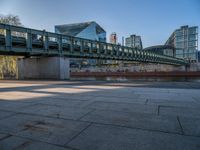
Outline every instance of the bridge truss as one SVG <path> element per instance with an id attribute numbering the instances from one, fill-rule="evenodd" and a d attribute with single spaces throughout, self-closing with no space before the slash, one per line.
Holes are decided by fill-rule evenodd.
<path id="1" fill-rule="evenodd" d="M 10 55 L 33 56 L 62 56 L 76 58 L 99 59 L 113 60 L 130 61 L 134 61 L 148 63 L 157 63 L 175 65 L 185 65 L 189 63 L 185 60 L 169 56 L 156 54 L 151 52 L 139 50 L 134 48 L 102 42 L 79 38 L 66 35 L 49 32 L 47 32 L 44 30 L 39 30 L 5 24 L 0 24 L 0 55 Z"/>

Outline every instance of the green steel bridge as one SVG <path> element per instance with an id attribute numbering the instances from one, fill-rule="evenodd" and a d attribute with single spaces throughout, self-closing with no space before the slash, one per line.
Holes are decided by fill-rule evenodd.
<path id="1" fill-rule="evenodd" d="M 101 59 L 111 60 L 134 61 L 148 63 L 155 63 L 175 65 L 186 65 L 189 63 L 185 60 L 181 59 L 164 55 L 161 55 L 150 52 L 139 50 L 133 48 L 102 42 L 74 37 L 66 35 L 49 32 L 47 32 L 44 30 L 39 30 L 22 27 L 5 24 L 0 24 L 0 55 L 17 55 L 29 57 L 32 56 L 44 56 L 48 57 L 53 56 L 60 56 L 76 58 Z"/>

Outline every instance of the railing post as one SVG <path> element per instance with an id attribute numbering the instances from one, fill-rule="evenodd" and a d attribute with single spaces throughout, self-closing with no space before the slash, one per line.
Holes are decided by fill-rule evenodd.
<path id="1" fill-rule="evenodd" d="M 80 40 L 80 52 L 83 53 L 83 42 L 84 44 L 83 40 Z"/>
<path id="2" fill-rule="evenodd" d="M 152 52 L 151 54 L 151 59 L 152 63 L 154 61 L 154 57 Z"/>
<path id="3" fill-rule="evenodd" d="M 131 57 L 130 52 L 130 48 L 128 48 L 128 59 L 129 61 Z"/>
<path id="4" fill-rule="evenodd" d="M 6 39 L 5 37 L 6 45 L 6 50 L 11 50 L 12 48 L 12 39 L 11 30 L 11 26 L 9 25 L 5 25 L 6 31 Z"/>
<path id="5" fill-rule="evenodd" d="M 27 51 L 32 51 L 32 33 L 31 29 L 27 29 L 26 41 Z"/>
<path id="6" fill-rule="evenodd" d="M 146 60 L 146 52 L 143 52 L 143 58 L 145 62 Z"/>
<path id="7" fill-rule="evenodd" d="M 149 63 L 149 52 L 146 52 L 146 59 Z"/>
<path id="8" fill-rule="evenodd" d="M 154 54 L 154 59 L 156 63 L 158 59 L 156 54 Z"/>
<path id="9" fill-rule="evenodd" d="M 155 62 L 156 62 L 156 59 L 155 54 L 152 54 L 152 61 Z"/>
<path id="10" fill-rule="evenodd" d="M 130 60 L 130 48 L 126 48 L 128 49 L 128 55 L 127 59 Z"/>
<path id="11" fill-rule="evenodd" d="M 114 47 L 113 43 L 112 45 L 111 56 L 113 56 Z"/>
<path id="12" fill-rule="evenodd" d="M 153 53 L 149 52 L 149 60 L 152 61 L 152 54 Z"/>
<path id="13" fill-rule="evenodd" d="M 131 61 L 133 57 L 133 50 L 134 49 L 130 48 L 131 53 L 130 58 Z"/>
<path id="14" fill-rule="evenodd" d="M 58 42 L 59 52 L 61 55 L 62 51 L 62 35 L 59 35 L 58 33 L 57 38 Z"/>
<path id="15" fill-rule="evenodd" d="M 105 44 L 105 51 L 104 53 L 107 57 L 107 51 L 108 47 L 107 43 L 103 43 Z"/>
<path id="16" fill-rule="evenodd" d="M 98 42 L 96 42 L 97 54 L 100 54 L 100 43 Z"/>
<path id="17" fill-rule="evenodd" d="M 73 53 L 73 46 L 74 48 L 73 44 L 74 46 L 74 41 L 72 37 L 70 37 L 70 44 L 71 42 L 70 47 L 70 52 Z"/>
<path id="18" fill-rule="evenodd" d="M 43 36 L 42 34 L 43 38 L 43 40 L 42 38 L 44 45 L 45 52 L 46 51 L 48 51 L 48 41 L 49 41 L 48 37 L 48 33 L 44 31 L 43 32 Z"/>
<path id="19" fill-rule="evenodd" d="M 92 52 L 92 41 L 89 41 L 89 54 L 93 53 Z"/>
<path id="20" fill-rule="evenodd" d="M 141 60 L 144 60 L 144 53 L 141 51 L 140 50 Z"/>
<path id="21" fill-rule="evenodd" d="M 133 48 L 131 48 L 132 54 L 131 53 L 131 58 L 135 57 L 134 56 L 134 52 Z"/>
<path id="22" fill-rule="evenodd" d="M 124 48 L 125 47 L 121 46 L 122 51 L 122 55 L 121 55 L 123 58 L 124 54 Z"/>
<path id="23" fill-rule="evenodd" d="M 139 55 L 137 49 L 135 49 L 135 57 L 137 61 L 139 59 Z"/>
<path id="24" fill-rule="evenodd" d="M 116 56 L 119 57 L 119 45 L 117 45 Z"/>
<path id="25" fill-rule="evenodd" d="M 142 61 L 142 54 L 140 50 L 137 50 L 139 55 L 139 60 Z"/>

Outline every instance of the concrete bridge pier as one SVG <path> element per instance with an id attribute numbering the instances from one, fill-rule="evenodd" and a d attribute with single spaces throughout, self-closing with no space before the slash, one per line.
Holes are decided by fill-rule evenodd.
<path id="1" fill-rule="evenodd" d="M 61 57 L 32 57 L 28 58 L 19 58 L 18 61 L 18 78 L 21 79 L 53 79 L 62 80 L 69 79 L 70 77 L 70 71 L 69 58 Z"/>

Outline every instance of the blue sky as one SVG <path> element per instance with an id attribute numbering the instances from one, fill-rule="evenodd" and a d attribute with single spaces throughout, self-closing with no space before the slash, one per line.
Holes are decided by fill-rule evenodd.
<path id="1" fill-rule="evenodd" d="M 107 32 L 108 37 L 111 32 L 116 32 L 118 35 L 119 42 L 121 42 L 122 36 L 126 37 L 132 34 L 136 34 L 141 35 L 144 48 L 145 47 L 160 44 L 164 44 L 165 42 L 173 31 L 183 25 L 196 26 L 200 26 L 200 0 L 0 0 L 0 14 L 12 14 L 20 16 L 21 21 L 24 26 L 39 29 L 45 29 L 49 31 L 54 31 L 54 25 L 72 23 L 91 21 L 95 21 L 101 25 Z"/>

